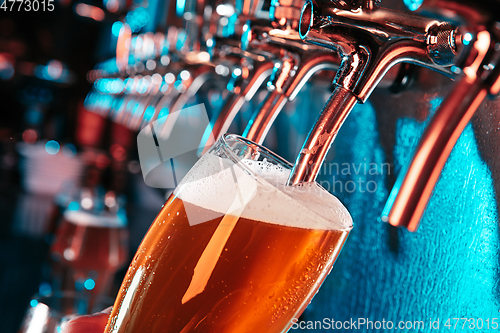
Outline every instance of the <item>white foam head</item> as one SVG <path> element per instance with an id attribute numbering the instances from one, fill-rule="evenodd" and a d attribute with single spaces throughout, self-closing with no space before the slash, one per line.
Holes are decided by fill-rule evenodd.
<path id="1" fill-rule="evenodd" d="M 180 199 L 187 203 L 210 210 L 221 215 L 237 211 L 240 216 L 249 219 L 270 223 L 302 228 L 327 230 L 331 229 L 342 230 L 349 230 L 352 226 L 352 219 L 348 211 L 338 199 L 315 183 L 309 183 L 296 186 L 284 186 L 291 170 L 266 161 L 242 160 L 238 163 L 215 155 L 207 152 L 183 179 L 174 193 Z M 201 220 L 193 223 L 187 211 L 190 224 L 206 222 Z"/>

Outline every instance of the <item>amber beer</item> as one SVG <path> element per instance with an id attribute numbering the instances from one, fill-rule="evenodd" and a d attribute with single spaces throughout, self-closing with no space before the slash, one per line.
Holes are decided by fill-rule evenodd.
<path id="1" fill-rule="evenodd" d="M 278 166 L 269 161 L 277 157 L 257 146 L 259 161 L 242 160 L 246 171 L 251 170 L 257 183 L 251 200 L 231 214 L 222 215 L 221 202 L 225 201 L 224 187 L 230 187 L 230 179 L 205 177 L 207 172 L 221 165 L 218 149 L 250 144 L 235 136 L 230 136 L 223 139 L 203 157 L 184 179 L 159 214 L 141 244 L 123 282 L 105 332 L 215 332 L 219 333 L 258 332 L 285 332 L 292 324 L 292 319 L 299 316 L 308 304 L 331 269 L 351 228 L 351 220 L 347 211 L 337 199 L 314 183 L 302 188 L 300 193 L 275 184 L 284 184 L 289 171 L 286 162 Z M 193 215 L 209 220 L 202 223 L 192 224 Z"/>

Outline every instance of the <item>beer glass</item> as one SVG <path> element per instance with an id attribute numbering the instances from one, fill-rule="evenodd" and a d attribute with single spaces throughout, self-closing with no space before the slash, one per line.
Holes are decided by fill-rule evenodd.
<path id="1" fill-rule="evenodd" d="M 105 332 L 168 332 L 172 333 L 203 332 L 231 333 L 259 331 L 269 333 L 286 332 L 309 303 L 331 269 L 352 227 L 352 220 L 346 208 L 332 195 L 315 183 L 307 183 L 296 186 L 285 186 L 292 165 L 265 148 L 236 135 L 226 135 L 220 139 L 190 170 L 169 198 L 140 245 L 120 289 L 107 325 Z"/>
<path id="2" fill-rule="evenodd" d="M 116 212 L 106 211 L 102 208 L 85 209 L 79 205 L 77 201 L 73 201 L 64 212 L 56 233 L 55 240 L 51 247 L 51 252 L 53 280 L 53 288 L 57 291 L 73 291 L 90 297 L 91 305 L 96 297 L 109 294 L 111 289 L 115 273 L 127 263 L 128 245 L 128 232 L 126 222 L 126 218 Z M 93 196 L 88 189 L 83 189 L 80 205 L 105 206 L 101 202 L 107 199 L 118 200 L 113 196 L 106 195 L 106 199 Z M 118 206 L 117 202 L 114 206 Z"/>

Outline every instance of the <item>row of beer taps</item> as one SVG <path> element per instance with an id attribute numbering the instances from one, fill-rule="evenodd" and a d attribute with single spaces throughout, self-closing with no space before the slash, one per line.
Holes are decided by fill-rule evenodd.
<path id="1" fill-rule="evenodd" d="M 386 73 L 400 63 L 410 63 L 434 70 L 458 81 L 439 107 L 424 133 L 408 167 L 400 173 L 382 214 L 383 221 L 415 231 L 443 167 L 456 141 L 478 107 L 486 97 L 496 95 L 500 89 L 498 62 L 500 58 L 500 0 L 416 0 L 405 3 L 411 11 L 397 11 L 384 8 L 376 0 L 273 0 L 271 4 L 254 0 L 206 2 L 200 0 L 185 6 L 184 12 L 173 2 L 170 7 L 185 18 L 184 25 L 172 24 L 166 33 L 146 34 L 130 36 L 129 56 L 135 54 L 141 65 L 128 65 L 106 76 L 100 72 L 93 76 L 95 89 L 87 98 L 89 107 L 113 117 L 135 130 L 173 111 L 182 109 L 206 81 L 214 80 L 226 87 L 223 105 L 213 114 L 210 126 L 215 140 L 224 134 L 246 101 L 250 100 L 264 83 L 267 87 L 267 95 L 255 112 L 244 131 L 242 136 L 261 144 L 279 112 L 288 101 L 292 101 L 307 81 L 316 73 L 324 71 L 334 72 L 333 92 L 308 135 L 291 172 L 288 185 L 314 181 L 337 133 L 354 106 L 366 102 Z M 140 106 L 130 110 L 128 100 L 141 98 Z M 102 95 L 128 95 L 123 98 L 104 99 Z M 100 104 L 91 98 L 105 100 Z M 102 85 L 112 91 L 103 92 Z"/>

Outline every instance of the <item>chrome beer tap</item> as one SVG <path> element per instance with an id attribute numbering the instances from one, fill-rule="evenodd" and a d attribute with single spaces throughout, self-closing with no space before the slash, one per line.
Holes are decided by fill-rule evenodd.
<path id="1" fill-rule="evenodd" d="M 299 0 L 282 0 L 273 2 L 270 12 L 273 20 L 269 22 L 255 21 L 249 21 L 242 41 L 244 49 L 257 49 L 265 45 L 274 45 L 282 50 L 279 60 L 275 63 L 272 76 L 266 85 L 270 92 L 253 115 L 243 135 L 249 139 L 261 144 L 264 140 L 270 127 L 286 102 L 294 100 L 299 91 L 312 75 L 321 70 L 336 70 L 340 61 L 338 54 L 322 47 L 305 43 L 301 40 L 298 31 L 300 16 L 300 9 L 305 1 Z"/>
<path id="2" fill-rule="evenodd" d="M 215 75 L 214 69 L 215 65 L 210 62 L 210 56 L 203 48 L 198 38 L 200 34 L 203 19 L 205 2 L 187 2 L 182 10 L 178 10 L 176 1 L 170 3 L 168 20 L 169 26 L 166 35 L 159 33 L 155 34 L 154 43 L 155 49 L 154 56 L 146 57 L 145 65 L 141 63 L 141 73 L 150 79 L 147 92 L 143 93 L 139 107 L 135 108 L 133 122 L 129 127 L 135 130 L 142 128 L 151 122 L 168 115 L 171 111 L 180 110 L 197 92 L 204 83 L 211 79 L 220 80 L 221 76 Z M 162 130 L 159 134 L 166 134 Z M 189 8 L 192 12 L 185 11 Z M 148 66 L 151 61 L 152 67 Z M 154 111 L 150 112 L 152 107 Z"/>
<path id="3" fill-rule="evenodd" d="M 230 80 L 227 86 L 227 90 L 229 90 L 229 95 L 226 99 L 222 108 L 212 120 L 210 124 L 214 139 L 216 139 L 223 135 L 227 130 L 245 102 L 251 100 L 257 91 L 265 81 L 272 73 L 274 62 L 273 56 L 267 56 L 250 53 L 235 47 L 224 47 L 230 53 L 242 55 L 239 64 L 233 69 Z"/>
<path id="4" fill-rule="evenodd" d="M 461 41 L 463 52 L 453 68 L 459 79 L 450 93 L 443 101 L 428 125 L 420 140 L 413 157 L 405 172 L 401 172 L 398 177 L 382 214 L 382 219 L 395 226 L 405 227 L 411 231 L 416 231 L 439 176 L 458 138 L 482 102 L 488 95 L 492 96 L 497 95 L 500 89 L 500 68 L 498 64 L 500 57 L 500 17 L 498 2 L 494 1 L 438 1 L 425 1 L 420 10 L 431 12 L 437 12 L 461 23 Z"/>
<path id="5" fill-rule="evenodd" d="M 275 61 L 272 53 L 264 49 L 258 54 L 243 51 L 240 47 L 240 42 L 243 24 L 247 19 L 258 17 L 263 5 L 262 1 L 247 0 L 238 3 L 238 18 L 236 22 L 227 23 L 229 17 L 225 17 L 223 11 L 218 12 L 218 6 L 222 5 L 226 9 L 231 4 L 218 3 L 209 20 L 207 20 L 209 33 L 205 36 L 204 45 L 211 50 L 210 58 L 204 60 L 214 68 L 196 76 L 199 82 L 190 85 L 173 105 L 171 110 L 180 110 L 187 100 L 193 96 L 203 84 L 217 72 L 217 66 L 222 65 L 230 70 L 232 74 L 226 87 L 229 93 L 221 110 L 213 117 L 210 125 L 213 137 L 217 138 L 225 132 L 245 101 L 250 100 L 261 85 L 271 73 Z M 197 66 L 201 64 L 196 62 L 191 65 Z M 232 30 L 229 34 L 223 30 Z M 227 25 L 233 25 L 228 29 Z"/>
<path id="6" fill-rule="evenodd" d="M 180 50 L 176 50 L 179 59 L 175 64 L 179 69 L 179 73 L 183 74 L 185 78 L 177 96 L 170 103 L 167 108 L 171 112 L 181 110 L 209 79 L 220 80 L 220 76 L 216 75 L 215 70 L 215 66 L 210 60 L 210 55 L 206 50 L 203 40 L 203 25 L 206 24 L 210 12 L 206 13 L 206 5 L 210 5 L 208 1 L 192 1 L 185 4 L 184 8 L 176 8 L 177 15 L 182 15 L 185 19 L 188 35 L 186 41 Z"/>
<path id="7" fill-rule="evenodd" d="M 229 92 L 221 109 L 211 120 L 210 129 L 212 131 L 213 137 L 216 140 L 225 133 L 245 102 L 251 100 L 257 91 L 265 81 L 272 73 L 273 67 L 279 56 L 279 50 L 265 46 L 257 50 L 245 50 L 242 48 L 241 41 L 247 33 L 246 20 L 253 20 L 263 17 L 262 13 L 267 13 L 262 10 L 263 2 L 248 0 L 237 2 L 238 20 L 234 25 L 232 34 L 229 36 L 218 36 L 214 37 L 214 43 L 217 47 L 217 54 L 222 55 L 231 55 L 239 58 L 238 62 L 231 72 L 231 77 L 226 88 Z"/>
<path id="8" fill-rule="evenodd" d="M 430 68 L 447 75 L 454 76 L 449 67 L 459 50 L 460 33 L 450 22 L 427 18 L 417 14 L 401 12 L 381 8 L 373 1 L 346 2 L 342 1 L 308 1 L 302 9 L 299 31 L 301 38 L 308 42 L 329 48 L 337 52 L 342 60 L 334 81 L 335 88 L 304 144 L 288 182 L 289 185 L 314 181 L 335 137 L 347 116 L 357 102 L 365 102 L 378 83 L 389 69 L 398 63 L 407 62 Z"/>
<path id="9" fill-rule="evenodd" d="M 272 4 L 270 11 L 272 20 L 267 20 L 252 18 L 245 24 L 241 38 L 241 50 L 232 50 L 242 55 L 242 65 L 251 61 L 251 65 L 237 69 L 233 74 L 233 81 L 228 86 L 231 94 L 215 121 L 211 125 L 215 139 L 225 132 L 245 101 L 249 101 L 267 77 L 272 76 L 267 85 L 270 92 L 254 114 L 243 134 L 246 137 L 258 143 L 262 143 L 272 123 L 282 108 L 288 100 L 293 100 L 302 87 L 312 75 L 318 71 L 326 69 L 332 70 L 337 68 L 340 61 L 337 54 L 314 45 L 309 45 L 301 41 L 297 30 L 299 25 L 300 11 L 303 1 L 291 1 L 284 0 Z"/>

